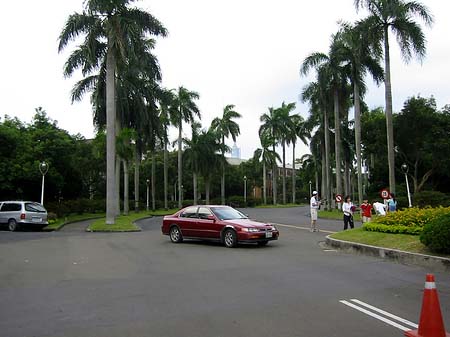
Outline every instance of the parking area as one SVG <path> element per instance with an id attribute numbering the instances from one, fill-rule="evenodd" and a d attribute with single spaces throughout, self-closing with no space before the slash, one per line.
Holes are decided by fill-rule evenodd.
<path id="1" fill-rule="evenodd" d="M 343 302 L 349 303 L 395 322 L 407 328 L 412 327 L 379 311 L 383 311 L 414 324 L 418 322 L 425 274 L 425 268 L 396 264 L 375 258 L 345 254 L 323 246 L 325 233 L 312 233 L 300 227 L 307 227 L 300 209 L 291 209 L 278 216 L 272 211 L 247 210 L 246 214 L 259 220 L 288 224 L 280 227 L 280 239 L 264 247 L 253 245 L 242 245 L 232 250 L 219 244 L 188 241 L 181 244 L 172 244 L 168 237 L 160 235 L 161 218 L 147 219 L 139 222 L 143 232 L 114 234 L 73 231 L 54 233 L 0 232 L 0 330 L 4 336 L 101 336 L 211 336 L 280 337 L 305 336 L 312 337 L 335 336 L 403 336 L 402 330 Z M 436 274 L 444 320 L 449 328 L 450 296 L 449 274 Z M 341 222 L 334 222 L 335 229 L 340 229 Z"/>

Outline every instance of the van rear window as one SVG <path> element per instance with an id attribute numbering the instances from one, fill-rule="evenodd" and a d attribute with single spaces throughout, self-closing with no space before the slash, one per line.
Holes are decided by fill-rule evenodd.
<path id="1" fill-rule="evenodd" d="M 39 212 L 43 213 L 46 212 L 45 208 L 41 205 L 37 203 L 26 203 L 25 206 L 25 210 L 31 212 Z"/>

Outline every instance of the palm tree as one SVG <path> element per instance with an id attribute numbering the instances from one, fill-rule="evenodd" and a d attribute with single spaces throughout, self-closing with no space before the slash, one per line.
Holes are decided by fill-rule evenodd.
<path id="1" fill-rule="evenodd" d="M 239 125 L 232 119 L 241 118 L 241 116 L 238 112 L 234 111 L 235 105 L 227 105 L 224 109 L 222 118 L 215 118 L 211 124 L 211 128 L 221 137 L 222 145 L 225 145 L 225 138 L 231 136 L 234 142 L 236 141 L 236 137 L 240 134 L 240 130 Z M 222 171 L 221 184 L 221 202 L 223 206 L 225 203 L 225 161 L 223 157 Z M 223 151 L 221 156 L 225 157 L 225 153 Z"/>
<path id="2" fill-rule="evenodd" d="M 270 106 L 269 113 L 264 114 L 260 117 L 260 121 L 263 123 L 259 129 L 259 135 L 260 139 L 266 135 L 268 135 L 273 140 L 272 145 L 272 149 L 274 153 L 275 151 L 276 141 L 277 137 L 276 130 L 282 129 L 279 125 L 279 120 L 275 109 Z M 278 165 L 275 159 L 272 166 L 272 190 L 273 204 L 276 205 L 277 203 L 277 191 Z"/>
<path id="3" fill-rule="evenodd" d="M 124 214 L 128 216 L 129 210 L 129 174 L 128 165 L 132 160 L 134 153 L 133 148 L 130 143 L 136 139 L 136 134 L 134 130 L 127 128 L 123 128 L 120 133 L 116 140 L 117 155 L 122 159 L 124 172 L 124 196 L 123 200 L 124 204 Z"/>
<path id="4" fill-rule="evenodd" d="M 192 130 L 192 134 L 191 139 L 182 139 L 186 147 L 184 154 L 186 158 L 188 166 L 192 170 L 193 180 L 193 187 L 194 205 L 198 205 L 198 195 L 197 188 L 198 176 L 200 172 L 199 166 L 201 161 L 203 160 L 203 153 L 204 149 L 201 145 L 201 124 L 198 122 L 192 122 L 191 126 Z"/>
<path id="5" fill-rule="evenodd" d="M 182 206 L 181 190 L 182 188 L 182 127 L 183 121 L 187 123 L 191 123 L 194 119 L 194 114 L 201 118 L 200 112 L 197 106 L 194 101 L 195 100 L 199 99 L 199 95 L 197 92 L 191 91 L 181 86 L 174 95 L 173 106 L 171 113 L 173 117 L 172 124 L 178 127 L 179 132 L 178 137 L 178 189 L 180 192 L 180 197 L 178 203 L 178 207 L 181 208 Z"/>
<path id="6" fill-rule="evenodd" d="M 282 163 L 283 167 L 282 186 L 282 192 L 283 204 L 286 204 L 286 156 L 285 152 L 286 145 L 290 140 L 290 131 L 293 127 L 290 112 L 294 110 L 296 106 L 295 103 L 284 104 L 286 103 L 282 101 L 282 106 L 276 110 L 276 119 L 278 120 L 277 127 L 274 132 L 275 132 L 275 136 L 280 142 L 282 146 Z"/>
<path id="7" fill-rule="evenodd" d="M 331 188 L 330 165 L 330 146 L 328 110 L 332 104 L 330 99 L 329 80 L 322 68 L 317 69 L 317 82 L 312 82 L 308 85 L 304 87 L 301 96 L 303 102 L 309 101 L 312 114 L 308 122 L 310 131 L 316 123 L 321 123 L 319 128 L 316 133 L 320 132 L 324 142 L 320 142 L 322 158 L 322 191 L 322 196 L 325 196 L 326 202 L 326 209 L 331 210 Z"/>
<path id="8" fill-rule="evenodd" d="M 345 83 L 347 77 L 345 73 L 345 69 L 341 64 L 341 60 L 339 56 L 336 52 L 335 44 L 336 42 L 336 36 L 333 36 L 329 54 L 319 53 L 318 52 L 310 54 L 304 61 L 300 69 L 301 74 L 306 75 L 313 67 L 316 71 L 320 71 L 324 80 L 330 84 L 330 89 L 333 96 L 335 131 L 335 151 L 336 173 L 336 194 L 342 194 L 341 163 L 341 140 L 340 127 L 341 123 L 339 107 L 339 91 Z"/>
<path id="9" fill-rule="evenodd" d="M 292 203 L 295 204 L 296 202 L 296 176 L 295 165 L 296 161 L 295 154 L 295 148 L 298 137 L 307 146 L 307 140 L 310 136 L 305 126 L 305 122 L 302 116 L 296 114 L 291 116 L 290 130 L 288 132 L 288 143 L 292 143 L 293 153 L 292 161 L 293 165 L 292 172 L 293 172 L 292 177 Z"/>
<path id="10" fill-rule="evenodd" d="M 116 89 L 115 85 L 117 62 L 126 63 L 126 59 L 137 58 L 147 35 L 166 36 L 167 32 L 161 23 L 150 14 L 137 8 L 132 8 L 128 6 L 135 0 L 126 0 L 110 2 L 101 2 L 93 0 L 86 0 L 84 13 L 75 13 L 70 15 L 59 37 L 59 45 L 58 50 L 62 51 L 70 41 L 74 41 L 81 35 L 85 35 L 85 40 L 70 56 L 64 70 L 65 76 L 71 76 L 75 69 L 81 68 L 84 76 L 96 72 L 101 64 L 106 60 L 105 74 L 106 78 L 106 120 L 107 142 L 107 168 L 106 173 L 107 187 L 106 224 L 115 224 L 115 217 L 117 213 L 116 204 L 115 159 L 116 155 L 115 141 L 116 133 L 115 127 L 116 117 Z"/>
<path id="11" fill-rule="evenodd" d="M 173 92 L 169 90 L 162 90 L 161 94 L 160 105 L 160 118 L 162 126 L 162 140 L 164 149 L 163 150 L 164 174 L 163 172 L 164 180 L 164 209 L 168 210 L 168 151 L 167 146 L 169 142 L 168 133 L 168 129 L 171 124 L 171 122 L 174 118 L 171 113 L 174 109 L 172 107 L 174 100 Z"/>
<path id="12" fill-rule="evenodd" d="M 359 204 L 362 204 L 362 170 L 361 147 L 361 105 L 360 100 L 363 98 L 366 91 L 365 76 L 368 71 L 371 74 L 376 84 L 380 84 L 384 80 L 383 71 L 379 63 L 381 55 L 381 49 L 377 49 L 375 45 L 371 45 L 364 26 L 360 24 L 353 26 L 347 23 L 341 23 L 341 28 L 337 35 L 335 46 L 336 50 L 339 54 L 342 61 L 347 63 L 350 68 L 350 78 L 353 88 L 355 131 L 355 140 L 357 163 L 358 195 Z"/>
<path id="13" fill-rule="evenodd" d="M 201 157 L 198 163 L 199 172 L 200 172 L 204 179 L 205 187 L 205 201 L 208 205 L 210 201 L 210 186 L 213 173 L 220 169 L 222 165 L 223 161 L 223 156 L 219 153 L 224 153 L 230 150 L 226 145 L 222 144 L 219 140 L 218 134 L 210 127 L 209 130 L 201 132 L 198 137 L 198 147 Z"/>
<path id="14" fill-rule="evenodd" d="M 280 160 L 280 156 L 274 151 L 269 148 L 275 143 L 273 139 L 269 133 L 266 132 L 259 135 L 260 138 L 261 148 L 255 150 L 253 158 L 257 163 L 261 159 L 263 166 L 263 198 L 264 204 L 267 204 L 267 186 L 266 179 L 267 177 L 266 168 L 275 166 L 277 160 Z"/>
<path id="15" fill-rule="evenodd" d="M 380 45 L 384 44 L 384 54 L 385 68 L 384 68 L 386 116 L 388 153 L 389 173 L 389 187 L 391 192 L 395 193 L 395 173 L 394 142 L 392 108 L 391 72 L 390 59 L 389 30 L 395 34 L 398 42 L 403 59 L 408 63 L 414 53 L 421 60 L 424 58 L 426 51 L 424 34 L 419 24 L 413 20 L 416 16 L 424 21 L 426 25 L 431 26 L 433 22 L 433 18 L 427 7 L 416 1 L 394 0 L 354 0 L 357 11 L 361 8 L 366 8 L 370 14 L 364 21 L 370 29 L 371 35 L 370 40 Z"/>

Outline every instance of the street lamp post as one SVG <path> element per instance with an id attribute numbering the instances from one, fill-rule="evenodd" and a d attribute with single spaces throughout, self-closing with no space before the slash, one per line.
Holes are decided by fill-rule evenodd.
<path id="1" fill-rule="evenodd" d="M 309 190 L 310 192 L 309 194 L 311 197 L 312 193 L 312 182 L 310 179 L 309 184 Z"/>
<path id="2" fill-rule="evenodd" d="M 247 202 L 247 185 L 246 187 L 247 177 L 245 176 L 243 177 L 244 181 L 244 202 L 246 208 Z"/>
<path id="3" fill-rule="evenodd" d="M 408 179 L 407 174 L 409 169 L 407 164 L 405 163 L 403 163 L 401 167 L 402 171 L 404 172 L 405 176 L 407 191 L 409 207 L 411 208 L 412 207 L 410 191 Z"/>
<path id="4" fill-rule="evenodd" d="M 41 197 L 41 205 L 43 205 L 44 197 L 44 185 L 45 175 L 48 171 L 49 167 L 49 165 L 44 161 L 39 164 L 39 169 L 42 175 L 42 180 Z"/>
<path id="5" fill-rule="evenodd" d="M 146 191 L 146 210 L 149 211 L 149 187 L 150 181 L 148 178 L 146 181 L 147 190 Z"/>

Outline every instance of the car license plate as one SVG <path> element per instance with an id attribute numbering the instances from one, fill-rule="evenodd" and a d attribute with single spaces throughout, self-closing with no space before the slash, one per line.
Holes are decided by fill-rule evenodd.
<path id="1" fill-rule="evenodd" d="M 40 218 L 36 217 L 32 217 L 32 221 L 35 222 L 42 222 L 42 218 L 38 217 Z"/>
<path id="2" fill-rule="evenodd" d="M 272 238 L 273 234 L 272 232 L 266 232 L 266 238 Z"/>

